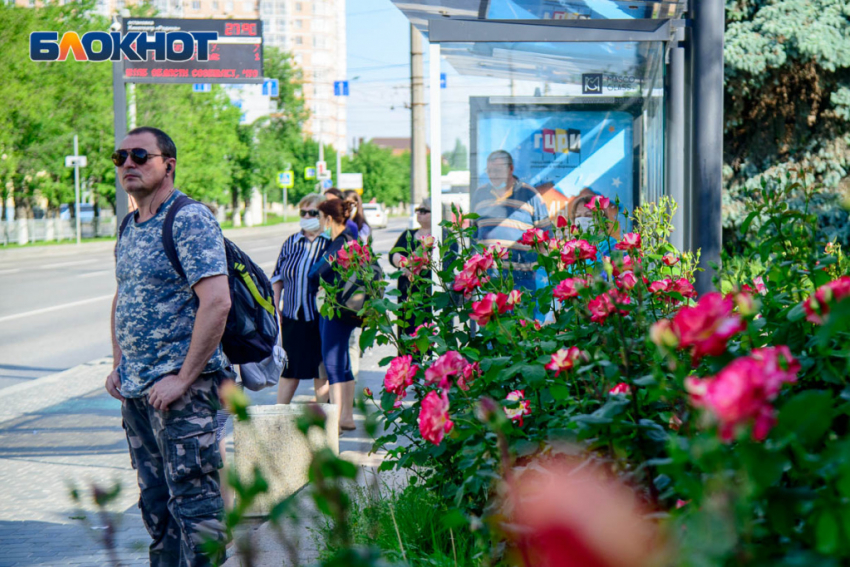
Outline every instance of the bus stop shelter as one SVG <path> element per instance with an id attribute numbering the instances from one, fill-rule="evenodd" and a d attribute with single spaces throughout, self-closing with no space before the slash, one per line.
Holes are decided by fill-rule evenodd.
<path id="1" fill-rule="evenodd" d="M 621 226 L 629 227 L 625 216 L 641 204 L 668 195 L 679 204 L 672 243 L 682 250 L 701 249 L 701 272 L 696 279 L 699 293 L 711 290 L 712 263 L 719 264 L 721 240 L 721 199 L 724 3 L 720 0 L 677 0 L 662 2 L 607 0 L 392 0 L 430 42 L 430 120 L 432 220 L 435 232 L 451 202 L 468 206 L 469 195 L 487 182 L 487 157 L 498 150 L 510 154 L 516 177 L 537 189 L 551 215 L 565 214 L 569 204 L 582 190 L 590 190 L 620 203 Z M 470 182 L 468 192 L 443 193 L 441 179 L 444 153 L 466 147 Z"/>

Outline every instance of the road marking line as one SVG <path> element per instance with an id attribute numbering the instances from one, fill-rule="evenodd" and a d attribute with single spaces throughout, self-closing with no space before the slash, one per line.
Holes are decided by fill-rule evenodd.
<path id="1" fill-rule="evenodd" d="M 268 246 L 263 246 L 249 249 L 248 251 L 252 254 L 259 251 L 271 249 L 278 249 L 281 247 L 278 245 L 266 245 Z"/>
<path id="2" fill-rule="evenodd" d="M 17 268 L 19 269 L 14 269 L 0 270 L 0 275 L 12 274 L 17 273 L 21 271 L 21 269 Z"/>
<path id="3" fill-rule="evenodd" d="M 108 294 L 110 295 L 105 295 L 78 301 L 35 310 L 2 317 L 0 317 L 0 322 L 8 321 L 63 309 L 92 303 L 106 299 L 112 299 L 115 294 Z"/>
<path id="4" fill-rule="evenodd" d="M 107 275 L 108 274 L 114 274 L 114 270 L 102 270 L 100 271 L 90 272 L 77 275 L 79 276 L 77 277 L 84 278 Z"/>
<path id="5" fill-rule="evenodd" d="M 275 267 L 277 260 L 272 261 L 259 264 L 258 265 L 261 269 L 266 270 L 266 269 Z"/>
<path id="6" fill-rule="evenodd" d="M 98 262 L 100 260 L 94 259 L 87 259 L 89 260 L 84 260 L 54 264 L 44 265 L 39 269 L 45 270 L 71 266 L 87 264 Z"/>

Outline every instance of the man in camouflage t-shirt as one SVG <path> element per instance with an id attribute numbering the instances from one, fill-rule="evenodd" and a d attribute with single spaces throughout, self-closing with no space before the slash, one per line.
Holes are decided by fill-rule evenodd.
<path id="1" fill-rule="evenodd" d="M 146 527 L 154 540 L 149 551 L 151 566 L 204 566 L 212 564 L 200 549 L 206 539 L 224 540 L 225 534 L 218 470 L 222 463 L 215 433 L 219 382 L 232 376 L 220 343 L 230 306 L 226 259 L 222 231 L 208 208 L 195 203 L 182 208 L 174 218 L 173 233 L 177 255 L 186 277 L 181 277 L 168 260 L 162 241 L 163 220 L 180 192 L 175 190 L 176 148 L 171 138 L 158 129 L 143 127 L 130 132 L 113 156 L 123 188 L 133 196 L 138 208 L 116 244 L 116 274 L 118 287 L 113 306 L 113 344 L 114 368 L 105 385 L 110 394 L 122 401 L 122 415 L 134 467 L 137 471 L 141 495 L 139 504 Z"/>

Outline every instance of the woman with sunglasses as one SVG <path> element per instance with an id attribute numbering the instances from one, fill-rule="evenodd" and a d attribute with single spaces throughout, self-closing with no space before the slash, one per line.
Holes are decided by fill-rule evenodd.
<path id="1" fill-rule="evenodd" d="M 345 200 L 352 202 L 355 206 L 350 216 L 350 220 L 358 227 L 358 239 L 366 243 L 371 235 L 371 228 L 367 221 L 363 210 L 362 199 L 359 193 L 353 190 L 346 190 L 343 194 Z"/>
<path id="2" fill-rule="evenodd" d="M 358 323 L 343 309 L 339 315 L 330 319 L 320 315 L 319 322 L 322 356 L 330 385 L 330 401 L 339 407 L 340 415 L 340 429 L 346 431 L 354 430 L 353 407 L 355 384 L 349 352 L 349 339 Z M 309 275 L 311 287 L 317 291 L 321 281 L 338 284 L 341 276 L 333 269 L 331 260 L 341 249 L 348 242 L 356 239 L 346 225 L 354 205 L 349 201 L 334 199 L 325 201 L 318 206 L 321 223 L 331 231 L 331 243 L 319 261 L 312 268 Z"/>
<path id="3" fill-rule="evenodd" d="M 391 249 L 395 250 L 401 248 L 405 252 L 396 252 L 391 254 L 390 261 L 394 267 L 402 269 L 403 273 L 397 280 L 398 289 L 401 294 L 399 298 L 399 304 L 406 302 L 409 296 L 415 291 L 421 291 L 412 284 L 413 277 L 407 269 L 402 267 L 402 263 L 418 249 L 421 239 L 431 236 L 431 204 L 429 198 L 425 198 L 416 209 L 416 217 L 419 225 L 419 229 L 409 229 L 404 231 Z M 413 333 L 417 325 L 411 309 L 411 316 L 400 318 L 398 322 L 400 331 L 409 335 Z M 431 271 L 424 271 L 419 275 L 426 279 L 431 279 Z"/>
<path id="4" fill-rule="evenodd" d="M 328 401 L 328 385 L 322 362 L 321 342 L 318 311 L 316 303 L 316 289 L 309 286 L 308 275 L 330 245 L 330 239 L 322 233 L 318 206 L 326 200 L 322 195 L 309 194 L 299 202 L 300 224 L 301 230 L 287 239 L 283 245 L 271 281 L 273 285 L 275 305 L 279 305 L 282 346 L 287 355 L 287 359 L 278 388 L 277 404 L 290 404 L 300 380 L 313 380 L 317 402 L 324 403 Z"/>

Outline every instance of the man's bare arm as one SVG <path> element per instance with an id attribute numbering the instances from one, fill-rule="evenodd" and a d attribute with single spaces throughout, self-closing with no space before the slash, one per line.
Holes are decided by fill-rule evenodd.
<path id="1" fill-rule="evenodd" d="M 115 398 L 122 401 L 124 400 L 119 391 L 120 385 L 120 378 L 117 369 L 120 363 L 122 353 L 117 340 L 115 325 L 115 319 L 118 297 L 117 291 L 112 303 L 110 326 L 111 332 L 111 339 L 113 358 L 113 370 L 107 378 L 105 387 L 109 394 Z"/>
<path id="2" fill-rule="evenodd" d="M 157 409 L 166 410 L 170 404 L 182 396 L 199 376 L 220 343 L 224 330 L 231 304 L 227 275 L 218 275 L 205 278 L 196 283 L 193 289 L 199 300 L 190 346 L 184 363 L 178 374 L 164 377 L 151 388 L 149 395 L 150 403 Z"/>

